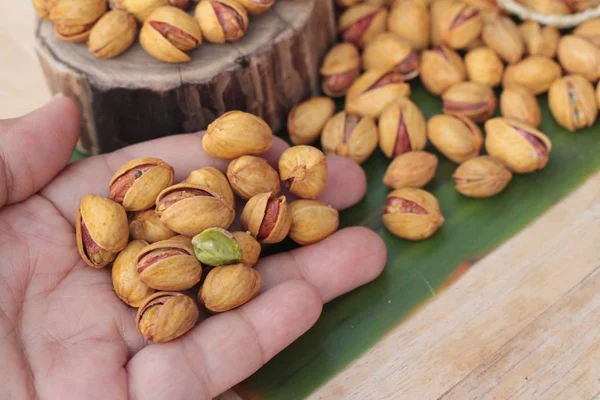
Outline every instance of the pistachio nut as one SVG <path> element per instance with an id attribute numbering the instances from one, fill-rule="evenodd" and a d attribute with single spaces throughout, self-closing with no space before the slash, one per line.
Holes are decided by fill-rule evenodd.
<path id="1" fill-rule="evenodd" d="M 501 162 L 490 156 L 480 156 L 466 161 L 459 166 L 453 175 L 456 190 L 465 196 L 476 198 L 485 198 L 495 196 L 504 190 L 508 185 L 512 178 L 512 173 Z"/>
<path id="2" fill-rule="evenodd" d="M 322 90 L 327 96 L 334 97 L 339 97 L 344 96 L 349 88 L 360 74 L 360 56 L 356 47 L 350 43 L 340 43 L 331 48 L 326 55 L 320 70 L 322 78 Z"/>
<path id="3" fill-rule="evenodd" d="M 542 169 L 546 166 L 552 146 L 549 138 L 541 132 L 530 126 L 514 120 L 503 118 L 495 118 L 488 120 L 485 124 L 486 137 L 485 144 L 488 154 L 496 158 L 506 165 L 512 172 L 519 173 L 527 173 Z"/>
<path id="4" fill-rule="evenodd" d="M 143 48 L 152 56 L 161 61 L 169 63 L 181 63 L 190 61 L 191 57 L 184 52 L 194 49 L 202 43 L 202 37 L 200 29 L 195 19 L 184 11 L 178 8 L 169 6 L 156 8 L 146 19 L 140 33 L 140 42 Z"/>
<path id="5" fill-rule="evenodd" d="M 202 266 L 194 254 L 194 250 L 190 238 L 185 236 L 175 236 L 175 237 L 149 245 L 141 250 L 138 255 L 136 260 L 139 277 L 142 282 L 152 288 L 160 290 L 165 290 L 180 291 L 189 289 L 199 282 L 202 274 Z"/>
<path id="6" fill-rule="evenodd" d="M 195 303 L 191 298 L 180 293 L 170 292 L 159 292 L 147 298 L 138 310 L 136 317 L 136 326 L 140 334 L 146 339 L 154 341 L 156 343 L 166 343 L 182 336 L 194 327 L 198 319 L 199 313 L 198 309 Z"/>
<path id="7" fill-rule="evenodd" d="M 485 24 L 482 31 L 482 39 L 485 44 L 494 51 L 505 61 L 510 64 L 518 62 L 523 56 L 525 48 L 519 29 L 515 23 L 509 17 L 501 16 L 496 16 L 486 20 Z"/>
<path id="8" fill-rule="evenodd" d="M 135 40 L 137 33 L 137 24 L 133 16 L 122 10 L 113 10 L 106 13 L 93 27 L 90 32 L 88 43 L 88 48 L 91 53 L 98 58 L 106 59 L 114 57 L 122 53 L 130 47 Z"/>
<path id="9" fill-rule="evenodd" d="M 503 87 L 508 87 L 514 85 L 518 85 L 523 86 L 533 91 L 537 95 L 546 92 L 554 81 L 562 76 L 562 70 L 559 64 L 549 58 L 541 56 L 529 56 L 516 64 L 507 66 L 503 79 Z"/>
<path id="10" fill-rule="evenodd" d="M 134 213 L 131 214 L 129 221 L 129 229 L 131 237 L 136 240 L 141 240 L 151 244 L 160 241 L 169 239 L 176 235 L 176 233 L 167 228 L 160 220 L 160 219 L 153 208 L 148 210 Z"/>
<path id="11" fill-rule="evenodd" d="M 271 130 L 264 120 L 249 113 L 238 111 L 231 111 L 224 114 L 209 125 L 207 131 L 202 140 L 202 145 L 205 152 L 213 157 L 231 160 L 246 155 L 257 155 L 265 152 L 272 146 L 273 135 Z"/>
<path id="12" fill-rule="evenodd" d="M 235 217 L 235 212 L 222 195 L 206 187 L 187 183 L 181 183 L 167 188 L 160 193 L 156 200 L 156 212 L 164 225 L 171 230 L 184 235 L 193 236 L 210 227 L 228 228 L 232 223 Z"/>
<path id="13" fill-rule="evenodd" d="M 441 42 L 455 49 L 462 49 L 466 47 L 480 36 L 483 26 L 483 18 L 479 9 L 462 1 L 452 1 L 446 3 L 441 14 L 436 14 L 436 19 L 431 22 L 438 25 L 439 33 Z"/>
<path id="14" fill-rule="evenodd" d="M 596 104 L 595 91 L 593 85 L 581 75 L 567 75 L 555 81 L 551 86 L 548 93 L 548 101 L 551 112 L 558 124 L 572 132 L 579 129 L 593 126 L 596 120 L 598 113 L 598 105 Z"/>
<path id="15" fill-rule="evenodd" d="M 484 18 L 500 14 L 502 11 L 496 0 L 462 0 L 466 3 L 472 6 L 477 8 L 483 14 Z"/>
<path id="16" fill-rule="evenodd" d="M 560 32 L 556 27 L 548 26 L 543 26 L 535 21 L 525 21 L 518 27 L 525 46 L 526 52 L 530 55 L 538 55 L 550 58 L 554 58 L 556 54 L 559 40 L 560 38 Z"/>
<path id="17" fill-rule="evenodd" d="M 51 8 L 48 17 L 54 25 L 54 32 L 56 37 L 62 41 L 73 42 L 85 42 L 88 38 L 91 30 L 94 25 L 107 10 L 107 4 L 106 0 L 89 0 L 83 2 L 79 0 L 59 0 Z"/>
<path id="18" fill-rule="evenodd" d="M 321 139 L 323 151 L 328 154 L 337 154 L 351 159 L 360 164 L 367 160 L 372 154 L 377 147 L 378 139 L 378 131 L 375 121 L 369 117 L 362 117 L 341 111 L 329 120 L 324 127 Z"/>
<path id="19" fill-rule="evenodd" d="M 427 90 L 433 94 L 438 96 L 451 86 L 467 79 L 467 72 L 463 61 L 460 55 L 451 49 L 445 46 L 441 46 L 430 50 L 424 50 L 421 55 L 420 70 L 420 77 L 423 84 Z"/>
<path id="20" fill-rule="evenodd" d="M 465 57 L 465 64 L 469 78 L 469 80 L 483 84 L 492 87 L 498 86 L 502 80 L 504 69 L 503 63 L 494 51 L 487 47 L 480 47 L 468 52 Z"/>
<path id="21" fill-rule="evenodd" d="M 128 241 L 129 231 L 126 212 L 121 205 L 109 199 L 89 193 L 81 199 L 76 219 L 76 238 L 78 251 L 85 263 L 94 268 L 103 268 L 113 261 L 119 252 L 124 249 Z"/>
<path id="22" fill-rule="evenodd" d="M 199 295 L 199 301 L 208 310 L 214 313 L 219 313 L 231 310 L 241 306 L 251 300 L 259 294 L 261 285 L 261 277 L 257 270 L 243 264 L 214 267 L 208 274 L 201 288 Z"/>
<path id="23" fill-rule="evenodd" d="M 442 96 L 444 112 L 452 114 L 460 114 L 469 118 L 476 122 L 483 122 L 492 116 L 495 112 L 497 104 L 496 96 L 492 89 L 488 86 L 477 82 L 460 82 L 449 88 Z"/>
<path id="24" fill-rule="evenodd" d="M 226 176 L 221 172 L 215 168 L 211 167 L 202 167 L 202 168 L 192 171 L 186 179 L 181 183 L 189 183 L 209 188 L 210 189 L 222 196 L 230 207 L 235 210 L 235 200 L 234 195 Z"/>
<path id="25" fill-rule="evenodd" d="M 388 70 L 392 69 L 401 74 L 404 80 L 409 80 L 418 76 L 419 72 L 419 57 L 416 52 L 412 49 L 409 43 L 395 34 L 390 32 L 383 32 L 372 39 L 365 47 L 362 57 L 362 61 L 363 69 L 367 70 L 372 69 L 384 69 Z"/>
<path id="26" fill-rule="evenodd" d="M 293 144 L 309 144 L 315 141 L 319 137 L 324 126 L 327 121 L 335 113 L 335 104 L 333 100 L 327 97 L 313 97 L 297 105 L 293 108 L 288 116 L 287 125 L 287 129 Z"/>
<path id="27" fill-rule="evenodd" d="M 192 243 L 196 257 L 205 265 L 217 266 L 241 263 L 251 267 L 257 263 L 261 252 L 261 245 L 250 233 L 238 231 L 231 233 L 221 228 L 210 228 L 195 236 L 192 240 Z"/>
<path id="28" fill-rule="evenodd" d="M 438 201 L 433 195 L 421 189 L 411 188 L 403 188 L 392 191 L 388 196 L 383 212 L 383 222 L 387 229 L 397 236 L 404 239 L 416 241 L 425 239 L 433 235 L 444 223 L 444 218 L 441 212 Z"/>
<path id="29" fill-rule="evenodd" d="M 400 99 L 386 108 L 379 119 L 379 141 L 380 147 L 384 154 L 389 158 L 394 158 L 406 152 L 422 150 L 425 148 L 427 141 L 427 135 L 425 119 L 420 109 L 411 101 L 401 97 Z"/>
<path id="30" fill-rule="evenodd" d="M 323 240 L 335 232 L 339 226 L 339 215 L 338 211 L 323 201 L 315 200 L 297 200 L 290 203 L 291 226 L 289 233 L 289 237 L 297 243 L 303 245 L 313 244 Z"/>
<path id="31" fill-rule="evenodd" d="M 430 16 L 428 6 L 422 2 L 410 0 L 396 0 L 393 4 L 388 17 L 388 29 L 410 43 L 411 47 L 415 50 L 419 51 L 427 49 L 429 45 L 429 38 Z"/>
<path id="32" fill-rule="evenodd" d="M 453 115 L 437 115 L 428 120 L 427 126 L 428 138 L 437 149 L 448 158 L 457 163 L 461 163 L 467 160 L 479 156 L 483 143 L 484 139 L 479 127 L 468 118 L 458 113 Z"/>
<path id="33" fill-rule="evenodd" d="M 248 27 L 248 16 L 246 10 L 236 0 L 201 0 L 195 10 L 195 17 L 201 29 L 203 37 L 207 40 L 214 43 L 221 43 L 237 41 L 244 35 Z"/>
<path id="34" fill-rule="evenodd" d="M 140 251 L 149 244 L 140 240 L 134 240 L 127 245 L 124 250 L 120 252 L 115 261 L 112 268 L 112 282 L 115 293 L 125 303 L 133 307 L 138 307 L 143 303 L 146 298 L 154 293 L 154 289 L 150 288 L 140 280 L 137 270 L 137 257 Z"/>
<path id="35" fill-rule="evenodd" d="M 519 121 L 534 127 L 538 127 L 541 123 L 541 112 L 539 104 L 533 92 L 529 89 L 523 86 L 517 85 L 513 85 L 503 89 L 500 99 L 500 109 L 503 117 Z"/>
<path id="36" fill-rule="evenodd" d="M 382 182 L 387 186 L 394 189 L 399 189 L 404 187 L 421 188 L 425 186 L 434 178 L 438 164 L 438 158 L 433 154 L 423 151 L 413 151 L 404 153 L 393 159 L 387 169 Z"/>
<path id="37" fill-rule="evenodd" d="M 328 177 L 328 170 L 326 157 L 320 150 L 314 147 L 303 145 L 290 147 L 282 153 L 278 164 L 280 179 L 284 181 L 291 193 L 301 198 L 308 199 L 313 199 L 319 196 L 325 189 Z"/>
<path id="38" fill-rule="evenodd" d="M 169 5 L 179 8 L 185 11 L 189 9 L 192 3 L 192 0 L 167 0 L 169 1 Z"/>
<path id="39" fill-rule="evenodd" d="M 440 21 L 449 3 L 450 3 L 454 0 L 434 0 L 430 6 L 430 39 L 432 47 L 438 47 L 443 44 L 441 34 L 441 26 Z"/>
<path id="40" fill-rule="evenodd" d="M 133 15 L 140 23 L 144 23 L 148 16 L 156 9 L 160 7 L 169 5 L 169 0 L 120 0 L 122 7 L 129 13 Z"/>
<path id="41" fill-rule="evenodd" d="M 32 0 L 33 5 L 35 10 L 37 14 L 40 18 L 48 18 L 50 12 L 58 0 Z"/>
<path id="42" fill-rule="evenodd" d="M 268 163 L 265 159 L 254 156 L 243 156 L 239 158 L 231 161 L 227 170 L 227 177 L 234 192 L 242 198 L 247 200 L 261 193 L 270 192 L 274 197 L 280 192 L 280 181 L 278 173 Z"/>
<path id="43" fill-rule="evenodd" d="M 600 18 L 596 18 L 589 20 L 583 22 L 576 27 L 572 33 L 573 35 L 584 38 L 600 48 Z"/>
<path id="44" fill-rule="evenodd" d="M 566 35 L 561 38 L 558 45 L 558 59 L 563 68 L 569 73 L 582 75 L 587 79 L 591 81 L 597 81 L 600 77 L 600 48 L 596 47 L 593 43 L 582 37 L 571 35 Z"/>
<path id="45" fill-rule="evenodd" d="M 344 41 L 348 42 L 360 47 L 364 46 L 374 37 L 386 29 L 387 12 L 386 8 L 371 4 L 365 3 L 360 3 L 345 10 L 340 17 L 338 23 L 338 31 Z"/>
<path id="46" fill-rule="evenodd" d="M 271 193 L 264 193 L 253 197 L 248 201 L 243 210 L 241 216 L 241 226 L 243 230 L 247 231 L 260 242 L 265 243 L 277 243 L 282 241 L 287 235 L 290 229 L 291 221 L 288 205 L 285 196 L 281 196 L 278 198 L 272 198 Z"/>
<path id="47" fill-rule="evenodd" d="M 569 6 L 567 1 L 563 0 L 516 0 L 525 6 L 532 11 L 544 14 L 550 15 L 554 14 L 563 15 L 570 14 L 571 10 Z"/>
<path id="48" fill-rule="evenodd" d="M 252 15 L 258 15 L 263 13 L 270 9 L 275 3 L 275 0 L 235 0 L 244 7 L 247 12 Z"/>
<path id="49" fill-rule="evenodd" d="M 375 118 L 379 117 L 384 108 L 397 99 L 401 97 L 408 97 L 411 90 L 409 84 L 405 83 L 401 74 L 393 70 L 377 69 L 372 69 L 362 74 L 352 85 L 347 92 L 345 110 L 351 113 L 362 116 L 367 116 Z"/>
<path id="50" fill-rule="evenodd" d="M 174 174 L 174 170 L 170 165 L 159 159 L 155 158 L 137 158 L 126 163 L 114 174 L 109 184 L 109 197 L 116 202 L 122 204 L 126 211 L 139 211 L 147 209 L 153 206 L 158 195 L 164 189 L 173 184 Z"/>

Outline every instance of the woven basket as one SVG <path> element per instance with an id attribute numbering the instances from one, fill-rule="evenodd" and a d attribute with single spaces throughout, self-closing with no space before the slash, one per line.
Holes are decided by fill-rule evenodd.
<path id="1" fill-rule="evenodd" d="M 539 13 L 531 10 L 514 0 L 498 0 L 498 5 L 513 14 L 524 20 L 533 20 L 541 24 L 554 26 L 560 28 L 567 28 L 574 27 L 587 20 L 600 17 L 600 6 L 588 9 L 582 12 L 566 15 L 551 15 Z"/>

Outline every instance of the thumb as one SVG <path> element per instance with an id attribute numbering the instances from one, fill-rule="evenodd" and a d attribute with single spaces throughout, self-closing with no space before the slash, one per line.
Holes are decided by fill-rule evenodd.
<path id="1" fill-rule="evenodd" d="M 0 207 L 24 200 L 38 191 L 54 178 L 67 164 L 79 135 L 80 125 L 80 119 L 78 109 L 73 101 L 59 94 L 47 104 L 41 108 L 19 118 L 8 120 L 0 120 Z"/>

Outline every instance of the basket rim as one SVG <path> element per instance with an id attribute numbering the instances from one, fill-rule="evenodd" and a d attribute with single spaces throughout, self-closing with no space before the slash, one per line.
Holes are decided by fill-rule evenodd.
<path id="1" fill-rule="evenodd" d="M 553 26 L 560 28 L 567 28 L 574 27 L 588 20 L 600 17 L 600 6 L 593 7 L 581 12 L 567 15 L 545 14 L 533 11 L 515 0 L 498 0 L 497 2 L 500 7 L 511 13 L 516 15 L 523 20 L 533 20 L 541 24 Z"/>

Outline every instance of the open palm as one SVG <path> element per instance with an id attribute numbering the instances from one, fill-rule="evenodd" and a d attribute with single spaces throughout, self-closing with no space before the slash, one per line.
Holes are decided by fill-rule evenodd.
<path id="1" fill-rule="evenodd" d="M 0 121 L 0 360 L 0 398 L 121 399 L 211 399 L 246 378 L 312 326 L 318 318 L 324 303 L 375 278 L 381 271 L 385 262 L 385 247 L 377 235 L 363 228 L 344 229 L 319 244 L 262 259 L 257 267 L 263 278 L 262 292 L 256 299 L 236 310 L 207 319 L 182 338 L 163 345 L 148 344 L 136 331 L 134 320 L 135 310 L 122 303 L 113 292 L 109 269 L 93 270 L 81 261 L 75 245 L 74 221 L 79 200 L 86 193 L 107 194 L 107 182 L 119 166 L 129 159 L 142 156 L 159 157 L 175 167 L 177 181 L 193 170 L 209 164 L 224 170 L 226 162 L 211 159 L 203 153 L 199 134 L 180 135 L 132 146 L 111 154 L 89 158 L 65 168 L 79 131 L 79 115 L 71 100 L 57 97 L 48 105 L 20 119 Z M 345 159 L 329 156 L 330 180 L 323 199 L 340 210 L 352 205 L 363 197 L 366 188 L 365 177 L 360 167 Z M 275 140 L 273 148 L 264 156 L 272 161 L 287 147 L 283 141 Z"/>

